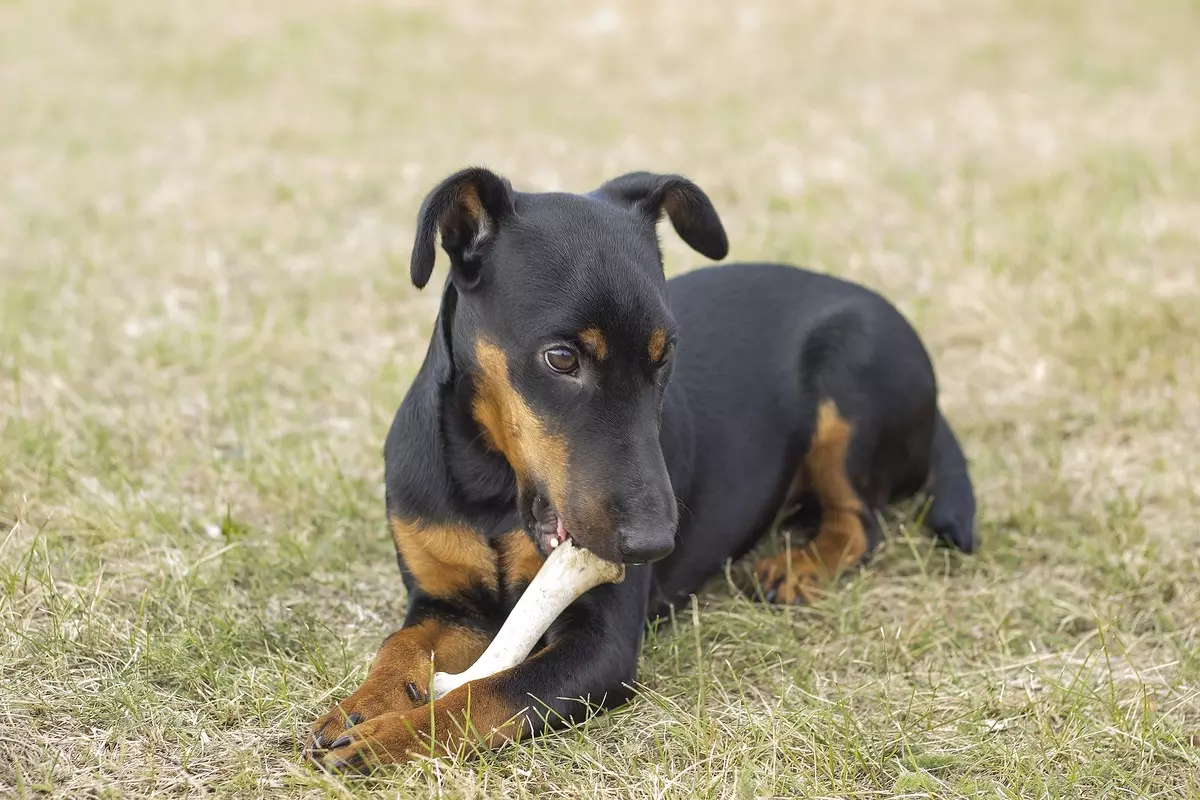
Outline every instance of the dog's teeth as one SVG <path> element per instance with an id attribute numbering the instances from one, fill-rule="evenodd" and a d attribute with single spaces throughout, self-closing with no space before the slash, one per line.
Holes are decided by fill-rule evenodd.
<path id="1" fill-rule="evenodd" d="M 554 549 L 558 547 L 560 543 L 560 540 L 556 538 L 551 538 L 549 541 L 549 545 L 550 549 Z"/>

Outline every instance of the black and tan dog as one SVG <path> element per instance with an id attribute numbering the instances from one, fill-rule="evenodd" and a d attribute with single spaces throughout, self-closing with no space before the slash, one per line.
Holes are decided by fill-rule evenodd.
<path id="1" fill-rule="evenodd" d="M 315 723 L 306 752 L 326 768 L 357 768 L 480 743 L 490 746 L 568 724 L 594 708 L 619 706 L 631 696 L 646 619 L 681 601 L 775 526 L 815 530 L 806 546 L 760 561 L 754 568 L 765 600 L 785 604 L 811 599 L 834 575 L 867 559 L 882 537 L 875 513 L 891 501 L 929 490 L 933 495 L 926 522 L 939 537 L 965 551 L 973 550 L 975 503 L 964 456 L 938 406 L 934 369 L 915 331 L 887 301 L 862 287 L 788 266 L 753 264 L 706 268 L 666 281 L 655 226 L 664 211 L 683 240 L 709 259 L 727 255 L 727 236 L 707 195 L 679 176 L 636 173 L 617 178 L 588 195 L 520 193 L 494 173 L 476 167 L 451 176 L 434 189 L 421 206 L 411 262 L 412 282 L 423 288 L 432 276 L 437 235 L 450 258 L 449 276 L 425 361 L 396 416 L 385 445 L 387 514 L 409 600 L 405 626 L 386 639 L 363 685 Z M 439 671 L 461 672 L 480 655 L 552 547 L 567 537 L 604 558 L 629 564 L 624 582 L 589 591 L 561 616 L 525 663 L 426 703 L 432 656 Z"/>

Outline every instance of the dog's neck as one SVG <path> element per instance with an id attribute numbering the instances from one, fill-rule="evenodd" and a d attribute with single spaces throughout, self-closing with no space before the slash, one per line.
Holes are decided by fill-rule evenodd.
<path id="1" fill-rule="evenodd" d="M 520 525 L 514 473 L 503 456 L 490 449 L 471 408 L 474 389 L 471 377 L 456 367 L 453 350 L 453 330 L 458 294 L 450 283 L 446 287 L 426 358 L 406 397 L 396 423 L 403 431 L 394 429 L 388 444 L 406 442 L 403 453 L 397 447 L 389 453 L 389 467 L 398 480 L 389 480 L 389 486 L 400 484 L 402 496 L 389 497 L 389 504 L 404 506 L 397 510 L 440 521 L 464 520 L 484 521 L 482 533 L 489 537 L 505 533 Z"/>

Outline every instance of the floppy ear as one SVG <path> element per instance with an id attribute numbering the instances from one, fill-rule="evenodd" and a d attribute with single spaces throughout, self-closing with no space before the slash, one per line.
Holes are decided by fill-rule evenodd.
<path id="1" fill-rule="evenodd" d="M 410 263 L 411 281 L 419 288 L 423 288 L 431 276 L 435 260 L 435 236 L 440 234 L 443 248 L 451 258 L 451 278 L 460 289 L 469 289 L 477 283 L 483 251 L 499 224 L 513 212 L 512 190 L 508 181 L 484 168 L 475 167 L 462 170 L 443 180 L 424 200 L 419 211 Z"/>
<path id="2" fill-rule="evenodd" d="M 654 225 L 665 211 L 678 235 L 693 249 L 713 260 L 722 260 L 728 254 L 728 239 L 718 215 L 709 198 L 696 184 L 678 175 L 632 172 L 607 182 L 593 193 L 615 204 L 627 207 L 646 216 Z"/>

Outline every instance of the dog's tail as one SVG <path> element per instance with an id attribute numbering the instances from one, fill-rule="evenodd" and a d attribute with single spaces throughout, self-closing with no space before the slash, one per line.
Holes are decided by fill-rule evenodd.
<path id="1" fill-rule="evenodd" d="M 973 552 L 976 546 L 975 535 L 976 502 L 966 458 L 961 447 L 944 415 L 939 410 L 933 439 L 930 489 L 932 500 L 926 522 L 940 539 L 967 553 Z"/>

